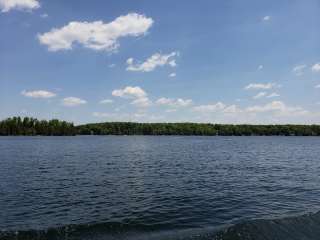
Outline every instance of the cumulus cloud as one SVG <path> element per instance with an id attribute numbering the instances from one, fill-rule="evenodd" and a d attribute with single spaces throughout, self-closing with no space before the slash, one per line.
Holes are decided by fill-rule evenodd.
<path id="1" fill-rule="evenodd" d="M 141 63 L 134 63 L 134 59 L 132 58 L 127 59 L 127 65 L 128 65 L 126 69 L 128 71 L 150 72 L 154 70 L 155 70 L 155 68 L 167 65 L 174 67 L 176 66 L 176 62 L 175 57 L 176 57 L 180 54 L 177 52 L 173 52 L 169 54 L 154 53 L 151 57 L 150 57 L 143 62 Z"/>
<path id="2" fill-rule="evenodd" d="M 253 99 L 259 99 L 266 96 L 268 94 L 265 92 L 259 92 L 258 94 L 253 97 Z"/>
<path id="3" fill-rule="evenodd" d="M 303 123 L 307 120 L 312 122 L 314 119 L 315 121 L 319 118 L 320 113 L 312 112 L 306 110 L 299 106 L 288 105 L 281 101 L 272 101 L 265 104 L 246 106 L 241 107 L 234 104 L 230 105 L 220 102 L 204 105 L 197 105 L 190 108 L 182 108 L 186 114 L 191 114 L 191 121 L 200 122 L 225 123 L 253 123 L 257 124 L 284 123 Z M 159 116 L 166 121 L 185 121 L 185 118 L 179 115 L 169 113 L 179 111 L 182 109 L 177 107 L 178 102 L 182 103 L 184 101 L 178 101 L 177 99 L 167 98 L 160 98 L 151 105 L 160 105 L 169 106 L 158 116 L 151 117 L 152 113 L 143 108 L 138 109 L 138 113 L 131 113 L 118 111 L 114 111 L 109 113 L 97 112 L 93 113 L 94 116 L 107 118 L 110 120 L 116 120 L 141 121 L 145 122 L 147 121 L 160 120 Z M 139 107 L 150 106 L 150 100 L 146 97 L 130 97 L 131 101 L 130 104 L 138 104 Z M 189 104 L 183 104 L 180 106 L 189 106 Z M 268 97 L 269 95 L 264 96 Z"/>
<path id="4" fill-rule="evenodd" d="M 320 63 L 317 63 L 313 65 L 312 68 L 311 68 L 313 72 L 320 72 Z"/>
<path id="5" fill-rule="evenodd" d="M 77 43 L 87 48 L 95 50 L 108 51 L 116 50 L 119 46 L 118 38 L 130 36 L 137 37 L 146 33 L 153 23 L 152 19 L 136 13 L 130 13 L 130 14 L 116 18 L 113 22 L 105 23 L 103 21 L 85 22 L 80 22 L 74 21 L 60 28 L 55 28 L 48 32 L 38 35 L 38 38 L 41 44 L 46 45 L 50 51 L 69 50 Z"/>
<path id="6" fill-rule="evenodd" d="M 68 98 L 64 98 L 62 101 L 62 103 L 64 106 L 71 107 L 82 105 L 86 104 L 87 102 L 88 101 L 75 97 L 66 97 Z"/>
<path id="7" fill-rule="evenodd" d="M 132 65 L 134 60 L 132 59 L 134 58 L 128 58 L 126 62 L 128 65 Z"/>
<path id="8" fill-rule="evenodd" d="M 159 98 L 156 102 L 156 104 L 165 106 L 174 107 L 185 107 L 189 106 L 193 104 L 193 101 L 190 99 L 185 99 L 177 98 L 179 99 L 165 98 Z"/>
<path id="9" fill-rule="evenodd" d="M 56 96 L 56 94 L 55 93 L 44 90 L 40 90 L 28 91 L 24 90 L 20 93 L 24 96 L 34 98 L 51 98 Z"/>
<path id="10" fill-rule="evenodd" d="M 295 75 L 299 76 L 303 75 L 304 71 L 304 69 L 308 66 L 304 64 L 300 65 L 298 65 L 293 68 L 292 71 Z"/>
<path id="11" fill-rule="evenodd" d="M 116 97 L 126 98 L 128 99 L 132 99 L 134 100 L 130 103 L 138 107 L 147 107 L 151 105 L 152 103 L 149 99 L 146 92 L 141 88 L 137 86 L 135 87 L 128 86 L 122 89 L 117 89 L 112 91 L 112 95 Z"/>
<path id="12" fill-rule="evenodd" d="M 11 10 L 25 10 L 30 11 L 36 9 L 40 7 L 40 3 L 36 0 L 0 0 L 0 8 L 2 12 L 8 12 Z"/>
<path id="13" fill-rule="evenodd" d="M 112 91 L 112 95 L 117 97 L 130 98 L 141 98 L 147 96 L 147 93 L 141 88 L 137 86 L 135 87 L 128 86 L 122 89 L 117 89 Z"/>
<path id="14" fill-rule="evenodd" d="M 274 88 L 279 87 L 281 86 L 274 83 L 264 83 L 266 84 L 260 83 L 252 83 L 248 85 L 245 88 L 245 90 L 259 90 L 263 89 L 265 90 Z"/>
<path id="15" fill-rule="evenodd" d="M 272 112 L 276 112 L 282 114 L 304 114 L 308 111 L 303 110 L 301 107 L 294 107 L 288 106 L 284 103 L 281 101 L 273 101 L 270 103 L 268 103 L 264 105 L 251 106 L 251 107 L 246 108 L 246 111 L 250 113 L 255 113 Z"/>
<path id="16" fill-rule="evenodd" d="M 168 77 L 174 78 L 172 77 L 176 77 L 176 73 L 172 73 L 168 75 L 170 76 Z"/>
<path id="17" fill-rule="evenodd" d="M 268 16 L 264 16 L 262 19 L 263 21 L 267 21 L 271 20 L 271 16 L 267 15 Z"/>
<path id="18" fill-rule="evenodd" d="M 113 100 L 111 99 L 106 99 L 102 100 L 98 103 L 103 104 L 109 104 L 113 103 Z"/>
<path id="19" fill-rule="evenodd" d="M 192 110 L 198 113 L 193 115 L 194 119 L 198 119 L 200 122 L 233 123 L 254 123 L 256 124 L 281 122 L 284 123 L 292 123 L 303 122 L 307 119 L 312 118 L 316 119 L 320 115 L 317 113 L 313 113 L 298 106 L 292 106 L 288 105 L 281 101 L 273 101 L 263 105 L 256 105 L 244 107 L 239 107 L 236 105 L 227 105 L 221 102 L 216 103 L 207 105 L 201 105 L 193 107 Z"/>

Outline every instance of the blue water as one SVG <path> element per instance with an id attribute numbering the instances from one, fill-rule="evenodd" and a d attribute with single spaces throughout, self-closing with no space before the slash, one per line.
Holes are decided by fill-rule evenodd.
<path id="1" fill-rule="evenodd" d="M 206 235 L 232 225 L 254 219 L 272 219 L 318 211 L 320 207 L 320 138 L 314 137 L 197 137 L 155 136 L 78 136 L 74 137 L 0 137 L 0 228 L 1 232 L 32 230 L 36 231 L 69 227 L 73 229 L 71 235 L 92 234 L 88 239 L 131 239 L 182 239 L 192 236 Z"/>

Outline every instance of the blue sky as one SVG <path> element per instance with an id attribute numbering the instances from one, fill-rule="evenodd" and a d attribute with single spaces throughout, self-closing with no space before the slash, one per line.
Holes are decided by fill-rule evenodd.
<path id="1" fill-rule="evenodd" d="M 70 0 L 66 1 L 32 0 L 0 0 L 0 119 L 16 115 L 36 117 L 42 119 L 58 118 L 79 123 L 111 121 L 247 123 L 320 123 L 320 30 L 320 0 L 271 0 L 183 1 L 136 1 Z"/>

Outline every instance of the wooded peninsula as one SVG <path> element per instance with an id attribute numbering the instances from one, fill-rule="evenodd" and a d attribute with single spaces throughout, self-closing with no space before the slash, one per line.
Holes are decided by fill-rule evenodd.
<path id="1" fill-rule="evenodd" d="M 55 119 L 47 121 L 28 117 L 13 117 L 0 121 L 0 136 L 34 136 L 38 135 L 47 136 L 63 136 L 86 135 L 186 135 L 209 136 L 214 136 L 218 135 L 223 136 L 320 136 L 320 125 L 255 125 L 243 124 L 239 125 L 225 124 L 195 123 L 146 123 L 124 122 L 111 122 L 87 124 L 76 126 L 72 123 Z"/>

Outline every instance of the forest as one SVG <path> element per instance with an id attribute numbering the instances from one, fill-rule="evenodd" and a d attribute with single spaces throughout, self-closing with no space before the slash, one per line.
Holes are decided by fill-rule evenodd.
<path id="1" fill-rule="evenodd" d="M 12 136 L 23 135 L 35 136 L 33 135 L 53 136 L 93 135 L 187 135 L 210 136 L 214 136 L 218 135 L 223 136 L 320 136 L 320 125 L 254 125 L 244 124 L 240 125 L 222 124 L 198 123 L 146 123 L 124 122 L 112 122 L 85 124 L 76 126 L 72 123 L 55 119 L 47 121 L 29 117 L 13 117 L 0 121 L 0 135 L 5 136 L 14 135 Z"/>
<path id="2" fill-rule="evenodd" d="M 245 124 L 241 125 L 221 124 L 187 123 L 144 123 L 122 122 L 107 122 L 105 123 L 87 124 L 85 125 L 77 126 L 77 133 L 83 135 L 90 135 L 88 134 L 97 135 L 188 135 L 211 136 L 219 135 L 224 136 L 320 136 L 320 125 L 247 125 Z"/>
<path id="3" fill-rule="evenodd" d="M 75 126 L 71 123 L 64 121 L 60 121 L 56 119 L 50 120 L 49 121 L 45 120 L 37 120 L 36 118 L 26 117 L 23 118 L 19 117 L 11 117 L 13 118 L 8 118 L 0 122 L 0 135 L 5 136 L 11 136 L 9 135 L 16 136 L 20 135 L 31 136 L 35 135 L 52 136 L 71 136 L 76 134 L 76 130 Z"/>

